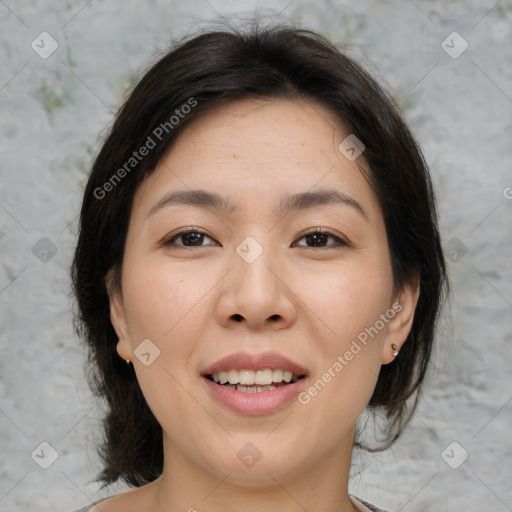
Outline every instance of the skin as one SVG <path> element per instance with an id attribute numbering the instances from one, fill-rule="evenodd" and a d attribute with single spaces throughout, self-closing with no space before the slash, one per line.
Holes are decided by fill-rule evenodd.
<path id="1" fill-rule="evenodd" d="M 140 186 L 134 199 L 123 264 L 121 290 L 111 288 L 111 319 L 119 338 L 117 349 L 121 358 L 131 360 L 145 398 L 164 431 L 164 473 L 150 484 L 109 499 L 92 509 L 96 512 L 149 510 L 156 512 L 195 510 L 213 512 L 279 510 L 283 512 L 337 512 L 358 510 L 348 495 L 348 480 L 355 425 L 373 393 L 380 367 L 393 361 L 391 344 L 401 347 L 411 327 L 418 296 L 417 281 L 398 292 L 394 290 L 385 226 L 378 200 L 358 168 L 337 149 L 348 134 L 328 110 L 312 102 L 281 100 L 242 100 L 214 110 L 187 126 L 151 175 Z M 398 301 L 402 308 L 307 405 L 295 399 L 273 414 L 249 417 L 229 410 L 210 397 L 199 373 L 209 364 L 236 351 L 277 351 L 308 369 L 308 389 L 349 347 L 358 334 L 371 326 Z M 318 205 L 279 216 L 273 210 L 284 195 L 333 188 L 359 202 L 367 216 L 347 204 Z M 231 212 L 185 205 L 168 205 L 148 217 L 148 212 L 171 190 L 201 189 L 227 197 L 237 208 Z M 254 238 L 264 251 L 253 263 L 246 263 L 235 250 L 248 235 Z M 143 339 L 151 339 L 161 354 L 147 367 L 133 353 Z M 243 466 L 236 454 L 247 442 L 253 443 L 263 456 L 252 468 Z M 199 227 L 208 234 L 198 240 L 185 236 L 175 238 L 173 246 L 162 244 L 187 227 Z M 318 240 L 303 234 L 308 228 L 325 228 L 333 233 Z M 332 235 L 348 243 L 341 245 Z"/>

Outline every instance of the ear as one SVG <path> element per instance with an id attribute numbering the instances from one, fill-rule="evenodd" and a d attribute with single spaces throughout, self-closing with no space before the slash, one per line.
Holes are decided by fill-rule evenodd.
<path id="1" fill-rule="evenodd" d="M 413 322 L 420 291 L 420 284 L 419 277 L 414 277 L 398 294 L 390 308 L 397 313 L 389 323 L 384 341 L 382 357 L 382 364 L 387 364 L 395 360 L 393 355 L 394 351 L 393 345 L 396 345 L 396 351 L 399 351 L 409 335 Z"/>
<path id="2" fill-rule="evenodd" d="M 114 281 L 113 274 L 114 276 L 113 269 L 109 269 L 105 278 L 105 283 L 110 302 L 110 319 L 113 327 L 118 337 L 117 350 L 118 354 L 125 360 L 130 360 L 132 357 L 132 348 L 130 343 L 129 332 L 127 324 L 121 289 Z"/>

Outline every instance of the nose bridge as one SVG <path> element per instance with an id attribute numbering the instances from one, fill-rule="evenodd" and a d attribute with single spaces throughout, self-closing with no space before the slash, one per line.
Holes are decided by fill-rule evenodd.
<path id="1" fill-rule="evenodd" d="M 259 240 L 255 237 L 251 236 L 246 237 L 236 248 L 237 258 L 241 259 L 235 263 L 238 268 L 237 276 L 240 280 L 240 285 L 247 282 L 259 293 L 267 293 L 275 291 L 270 289 L 275 286 L 275 266 L 276 258 L 272 251 L 276 250 L 271 246 L 271 237 L 260 235 Z M 270 270 L 274 268 L 273 272 Z"/>
<path id="2" fill-rule="evenodd" d="M 281 269 L 276 251 L 272 244 L 272 237 L 261 235 L 247 236 L 236 248 L 234 272 L 231 283 L 231 295 L 233 299 L 230 316 L 237 315 L 244 317 L 248 322 L 254 326 L 262 324 L 270 317 L 275 318 L 280 317 L 289 320 L 293 315 L 294 308 L 286 289 L 279 276 Z"/>

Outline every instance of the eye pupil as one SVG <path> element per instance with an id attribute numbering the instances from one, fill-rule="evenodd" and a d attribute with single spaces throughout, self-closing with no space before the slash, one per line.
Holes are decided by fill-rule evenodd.
<path id="1" fill-rule="evenodd" d="M 183 239 L 186 241 L 188 237 L 188 241 L 193 245 L 201 245 L 196 243 L 201 240 L 201 239 L 204 235 L 201 233 L 196 232 L 192 232 L 183 235 Z"/>
<path id="2" fill-rule="evenodd" d="M 317 245 L 322 239 L 325 243 L 325 238 L 329 236 L 326 234 L 320 233 L 317 233 L 309 235 L 309 239 L 314 240 L 314 242 L 313 246 L 319 246 Z"/>

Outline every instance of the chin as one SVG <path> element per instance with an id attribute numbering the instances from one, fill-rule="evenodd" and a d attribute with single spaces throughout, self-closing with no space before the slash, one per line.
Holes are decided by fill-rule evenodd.
<path id="1" fill-rule="evenodd" d="M 253 467 L 241 467 L 239 463 L 237 469 L 233 470 L 233 465 L 226 464 L 222 469 L 223 475 L 230 474 L 226 481 L 234 485 L 255 488 L 261 488 L 275 486 L 277 482 L 282 483 L 292 480 L 300 466 L 295 465 L 281 461 L 273 460 L 268 460 L 264 462 L 262 457 Z"/>
<path id="2" fill-rule="evenodd" d="M 295 443 L 287 447 L 282 445 L 278 446 L 273 443 L 266 442 L 263 435 L 260 442 L 258 436 L 254 436 L 254 443 L 246 440 L 252 437 L 245 435 L 241 442 L 233 441 L 231 448 L 211 460 L 212 452 L 201 460 L 207 460 L 211 468 L 222 478 L 229 476 L 225 481 L 235 485 L 254 487 L 266 487 L 276 485 L 276 481 L 281 483 L 292 480 L 298 475 L 305 471 L 304 467 L 307 461 L 304 457 L 304 453 L 297 449 L 298 445 L 303 447 L 303 443 Z"/>

